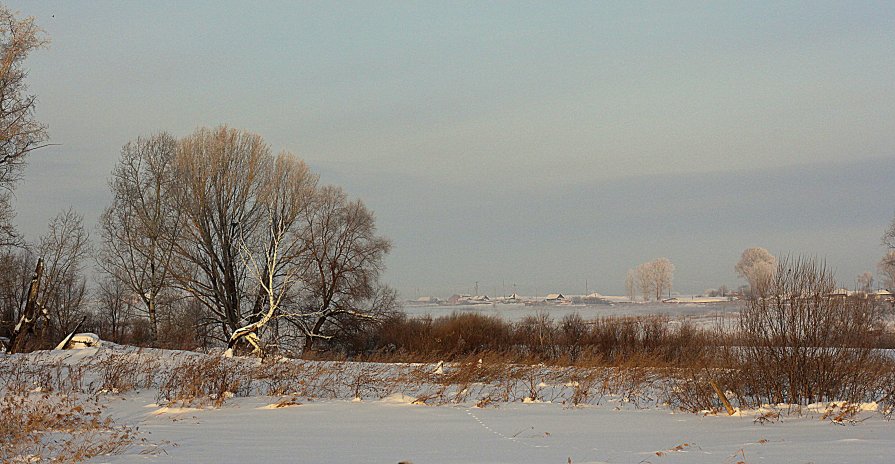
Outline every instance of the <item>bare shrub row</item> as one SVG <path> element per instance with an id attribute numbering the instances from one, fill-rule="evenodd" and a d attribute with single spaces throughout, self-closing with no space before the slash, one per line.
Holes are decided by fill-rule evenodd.
<path id="1" fill-rule="evenodd" d="M 445 317 L 409 318 L 403 315 L 392 318 L 347 349 L 349 355 L 378 360 L 397 360 L 422 362 L 449 361 L 479 354 L 502 357 L 511 362 L 547 363 L 563 365 L 608 366 L 630 364 L 635 358 L 640 366 L 672 366 L 702 364 L 719 342 L 717 331 L 699 328 L 689 323 L 673 323 L 665 316 L 629 317 L 609 317 L 586 322 L 578 313 L 568 315 L 558 322 L 545 313 L 527 317 L 515 323 L 492 316 L 486 316 L 470 313 L 455 313 Z"/>

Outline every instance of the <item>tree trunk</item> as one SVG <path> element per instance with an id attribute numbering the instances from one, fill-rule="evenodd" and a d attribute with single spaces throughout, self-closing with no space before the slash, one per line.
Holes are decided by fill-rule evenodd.
<path id="1" fill-rule="evenodd" d="M 29 335 L 34 333 L 34 324 L 38 316 L 38 309 L 37 299 L 44 266 L 42 258 L 38 258 L 35 271 L 31 281 L 25 307 L 20 319 L 14 330 L 8 351 L 10 353 L 21 352 L 25 347 Z"/>
<path id="2" fill-rule="evenodd" d="M 156 310 L 156 306 L 155 297 L 154 295 L 148 299 L 147 306 L 150 323 L 150 342 L 152 347 L 158 347 L 158 320 Z"/>
<path id="3" fill-rule="evenodd" d="M 309 352 L 312 348 L 315 341 L 317 337 L 313 335 L 318 335 L 325 321 L 326 317 L 322 317 L 317 320 L 312 330 L 309 334 L 306 334 L 305 345 L 303 350 L 303 354 Z"/>

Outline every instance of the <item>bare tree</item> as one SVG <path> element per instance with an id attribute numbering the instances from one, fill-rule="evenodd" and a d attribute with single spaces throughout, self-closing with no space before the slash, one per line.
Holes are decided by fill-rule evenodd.
<path id="1" fill-rule="evenodd" d="M 253 313 L 249 323 L 233 331 L 228 342 L 228 356 L 239 339 L 245 339 L 253 346 L 255 354 L 264 352 L 257 333 L 276 317 L 282 316 L 281 307 L 288 298 L 293 287 L 302 277 L 301 259 L 307 254 L 310 243 L 299 229 L 302 220 L 307 216 L 314 197 L 317 177 L 311 174 L 305 163 L 289 153 L 282 153 L 276 159 L 269 180 L 260 191 L 258 202 L 262 211 L 262 220 L 267 227 L 258 229 L 267 245 L 258 257 L 243 240 L 240 244 L 241 253 L 250 275 L 259 287 L 259 295 L 263 295 L 260 305 Z M 293 308 L 290 317 L 301 317 L 305 315 L 300 308 Z"/>
<path id="2" fill-rule="evenodd" d="M 174 163 L 177 147 L 177 140 L 168 134 L 160 133 L 147 138 L 140 138 L 125 145 L 121 151 L 121 157 L 112 174 L 110 185 L 113 196 L 112 203 L 100 217 L 99 232 L 101 248 L 96 261 L 105 272 L 126 284 L 130 290 L 143 304 L 142 310 L 148 316 L 151 342 L 155 343 L 158 338 L 158 307 L 159 295 L 172 286 L 171 264 L 180 226 L 180 210 L 172 206 L 170 198 L 174 189 Z"/>
<path id="3" fill-rule="evenodd" d="M 739 261 L 735 266 L 736 273 L 748 282 L 753 295 L 760 295 L 773 276 L 777 266 L 777 259 L 765 249 L 760 247 L 754 247 L 744 250 Z"/>
<path id="4" fill-rule="evenodd" d="M 873 284 L 874 280 L 872 272 L 867 271 L 858 276 L 856 280 L 857 288 L 856 290 L 870 294 L 873 290 Z"/>
<path id="5" fill-rule="evenodd" d="M 19 18 L 4 6 L 0 5 L 0 245 L 21 244 L 21 240 L 11 223 L 14 211 L 11 205 L 11 190 L 20 178 L 27 154 L 44 146 L 47 139 L 46 127 L 34 119 L 35 96 L 29 94 L 25 80 L 27 73 L 23 63 L 31 51 L 46 46 L 48 42 L 43 30 L 36 25 L 33 17 Z"/>
<path id="6" fill-rule="evenodd" d="M 629 300 L 634 301 L 636 294 L 636 273 L 633 269 L 629 269 L 626 275 L 625 284 L 626 294 Z"/>
<path id="7" fill-rule="evenodd" d="M 38 255 L 44 258 L 45 269 L 40 287 L 40 294 L 37 301 L 45 320 L 44 331 L 48 330 L 51 337 L 57 338 L 72 328 L 83 313 L 86 295 L 86 279 L 83 273 L 83 262 L 91 253 L 87 232 L 83 226 L 83 218 L 70 208 L 61 212 L 49 223 L 47 232 L 40 240 L 37 250 Z"/>
<path id="8" fill-rule="evenodd" d="M 657 301 L 662 299 L 662 295 L 671 291 L 673 278 L 674 266 L 669 259 L 663 257 L 648 263 L 653 287 Z"/>
<path id="9" fill-rule="evenodd" d="M 103 330 L 103 338 L 120 343 L 124 340 L 126 327 L 134 312 L 134 302 L 133 293 L 130 288 L 123 280 L 111 275 L 107 275 L 97 283 L 97 303 L 100 307 L 98 314 Z"/>
<path id="10" fill-rule="evenodd" d="M 222 330 L 222 340 L 229 341 L 233 332 L 247 324 L 258 305 L 251 300 L 259 300 L 259 292 L 251 290 L 251 279 L 247 279 L 247 269 L 240 254 L 240 247 L 245 246 L 252 250 L 258 250 L 259 240 L 256 233 L 264 210 L 257 200 L 260 191 L 266 183 L 270 168 L 271 157 L 269 148 L 258 135 L 222 126 L 215 129 L 201 128 L 179 142 L 176 158 L 175 206 L 182 216 L 183 226 L 181 235 L 175 242 L 174 276 L 179 286 L 203 303 Z"/>
<path id="11" fill-rule="evenodd" d="M 637 287 L 640 291 L 642 297 L 644 301 L 649 301 L 652 290 L 652 275 L 648 263 L 644 263 L 635 268 Z"/>
<path id="12" fill-rule="evenodd" d="M 12 338 L 15 325 L 21 320 L 26 303 L 31 280 L 36 264 L 36 256 L 27 249 L 6 249 L 0 256 L 0 322 L 0 335 Z"/>
<path id="13" fill-rule="evenodd" d="M 634 272 L 637 284 L 645 301 L 649 301 L 651 297 L 655 296 L 656 300 L 661 300 L 663 295 L 668 291 L 670 291 L 673 278 L 674 266 L 668 259 L 664 257 L 639 265 Z"/>
<path id="14" fill-rule="evenodd" d="M 305 221 L 303 233 L 309 245 L 302 276 L 303 290 L 301 298 L 303 314 L 287 318 L 305 337 L 304 350 L 311 350 L 316 340 L 331 340 L 363 321 L 375 322 L 395 310 L 393 292 L 379 283 L 379 276 L 383 268 L 383 259 L 392 246 L 387 239 L 376 234 L 374 215 L 358 200 L 350 201 L 340 188 L 328 186 L 320 189 Z"/>
<path id="15" fill-rule="evenodd" d="M 895 217 L 893 219 L 883 236 L 882 239 L 883 244 L 890 249 L 895 249 Z"/>
<path id="16" fill-rule="evenodd" d="M 878 270 L 882 277 L 882 285 L 888 289 L 895 290 L 895 249 L 894 249 L 887 252 L 878 264 Z"/>

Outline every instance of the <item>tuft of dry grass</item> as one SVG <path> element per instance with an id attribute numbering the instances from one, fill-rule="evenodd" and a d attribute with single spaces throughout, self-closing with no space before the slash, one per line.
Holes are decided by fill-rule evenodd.
<path id="1" fill-rule="evenodd" d="M 96 399 L 85 401 L 75 395 L 38 392 L 17 392 L 8 389 L 0 401 L 0 456 L 3 462 L 80 462 L 99 456 L 123 453 L 136 439 L 135 431 L 126 426 L 117 425 L 108 417 L 103 417 L 101 407 Z"/>
<path id="2" fill-rule="evenodd" d="M 216 407 L 220 407 L 226 399 L 235 396 L 247 396 L 251 390 L 252 376 L 247 365 L 239 360 L 215 356 L 198 356 L 185 360 L 171 368 L 169 372 L 162 373 L 162 377 L 159 383 L 158 403 L 179 403 L 192 406 L 205 406 L 210 404 Z"/>

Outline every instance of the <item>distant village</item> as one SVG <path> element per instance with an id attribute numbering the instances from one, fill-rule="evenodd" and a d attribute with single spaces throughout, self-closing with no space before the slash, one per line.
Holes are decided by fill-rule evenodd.
<path id="1" fill-rule="evenodd" d="M 588 295 L 567 297 L 561 293 L 552 293 L 542 297 L 523 297 L 515 293 L 508 296 L 496 297 L 491 297 L 484 295 L 455 294 L 446 299 L 428 296 L 421 297 L 406 303 L 414 305 L 474 305 L 497 304 L 522 304 L 530 306 L 545 305 L 597 304 L 612 304 L 620 301 L 618 297 L 607 297 L 595 292 Z M 622 296 L 621 300 L 628 300 Z"/>
<path id="2" fill-rule="evenodd" d="M 573 295 L 567 296 L 561 293 L 551 293 L 544 296 L 521 296 L 516 293 L 506 296 L 490 297 L 486 295 L 452 294 L 447 300 L 432 296 L 424 296 L 414 299 L 405 300 L 405 304 L 409 306 L 458 306 L 512 304 L 530 306 L 574 306 L 627 304 L 646 303 L 638 298 L 632 299 L 627 296 L 615 296 L 603 295 L 597 292 L 593 292 L 586 295 Z M 744 298 L 744 293 L 734 291 L 720 295 L 715 292 L 699 295 L 686 296 L 676 295 L 657 302 L 664 303 L 708 304 L 735 301 Z M 855 291 L 844 288 L 838 288 L 828 296 L 836 298 L 845 298 L 859 296 L 889 301 L 893 301 L 893 293 L 886 289 L 882 289 L 868 293 L 860 291 Z"/>

